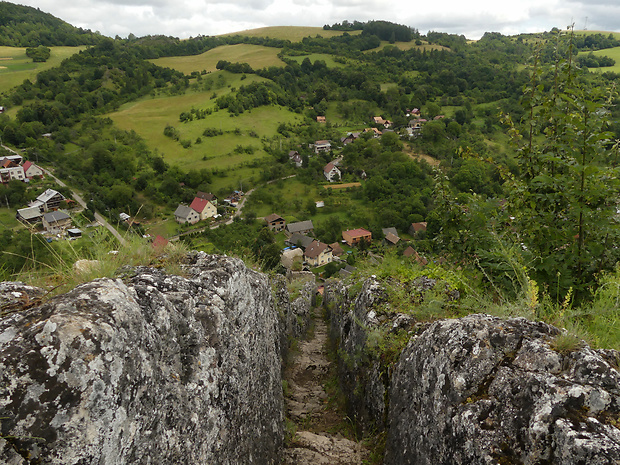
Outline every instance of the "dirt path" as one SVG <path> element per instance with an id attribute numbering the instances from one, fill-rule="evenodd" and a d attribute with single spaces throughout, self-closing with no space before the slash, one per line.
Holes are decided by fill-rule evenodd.
<path id="1" fill-rule="evenodd" d="M 341 434 L 328 432 L 337 430 L 344 420 L 333 408 L 328 408 L 328 396 L 323 387 L 330 375 L 330 362 L 327 356 L 327 344 L 328 340 L 326 323 L 315 312 L 313 336 L 308 340 L 300 342 L 299 352 L 285 372 L 285 378 L 289 387 L 286 398 L 287 417 L 297 425 L 297 432 L 292 444 L 285 451 L 283 465 L 361 465 L 368 453 L 360 443 L 344 438 Z"/>

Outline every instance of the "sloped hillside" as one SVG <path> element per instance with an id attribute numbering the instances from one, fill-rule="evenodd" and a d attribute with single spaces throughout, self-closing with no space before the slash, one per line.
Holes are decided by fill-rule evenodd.
<path id="1" fill-rule="evenodd" d="M 34 8 L 0 1 L 0 45 L 20 47 L 33 47 L 41 45 L 48 46 L 65 46 L 92 45 L 98 43 L 102 36 L 89 30 L 77 28 L 51 15 Z"/>

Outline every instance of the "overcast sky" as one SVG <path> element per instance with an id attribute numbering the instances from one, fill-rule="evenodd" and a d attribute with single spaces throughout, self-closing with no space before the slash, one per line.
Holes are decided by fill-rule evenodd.
<path id="1" fill-rule="evenodd" d="M 405 0 L 145 0 L 18 0 L 14 2 L 41 9 L 75 26 L 93 30 L 111 37 L 119 36 L 125 38 L 131 33 L 137 36 L 162 34 L 182 38 L 200 35 L 214 35 L 267 26 L 321 26 L 347 20 L 351 21 L 386 20 L 414 27 L 424 34 L 431 30 L 465 35 L 469 39 L 478 39 L 486 32 L 499 32 L 508 35 L 524 32 L 548 31 L 553 27 L 564 28 L 573 22 L 576 29 L 620 31 L 620 0 L 445 0 L 441 1 Z"/>

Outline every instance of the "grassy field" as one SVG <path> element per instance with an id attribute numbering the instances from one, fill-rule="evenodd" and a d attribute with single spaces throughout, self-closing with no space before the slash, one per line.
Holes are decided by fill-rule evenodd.
<path id="1" fill-rule="evenodd" d="M 332 68 L 337 67 L 344 67 L 350 65 L 352 62 L 352 60 L 347 60 L 347 63 L 339 63 L 334 60 L 334 56 L 329 54 L 325 54 L 315 53 L 316 54 L 311 54 L 299 56 L 288 56 L 287 58 L 291 59 L 298 62 L 300 65 L 307 57 L 313 63 L 318 60 L 324 61 L 328 67 Z"/>
<path id="2" fill-rule="evenodd" d="M 20 84 L 26 79 L 35 80 L 37 73 L 55 66 L 59 65 L 61 61 L 86 48 L 85 46 L 75 47 L 51 47 L 51 57 L 44 63 L 35 63 L 25 55 L 25 48 L 0 46 L 0 93 L 4 92 Z"/>
<path id="3" fill-rule="evenodd" d="M 607 72 L 611 72 L 620 73 L 620 47 L 615 47 L 613 48 L 600 50 L 592 52 L 595 56 L 606 56 L 615 60 L 616 64 L 610 67 L 592 68 L 588 68 L 592 72 L 596 72 L 600 73 Z M 580 55 L 586 55 L 591 52 L 580 52 L 579 56 Z"/>
<path id="4" fill-rule="evenodd" d="M 183 170 L 205 168 L 217 171 L 214 181 L 213 190 L 233 186 L 237 189 L 240 183 L 258 177 L 260 169 L 255 166 L 257 161 L 266 157 L 261 138 L 274 136 L 280 123 L 298 124 L 303 120 L 301 116 L 279 106 L 263 106 L 244 113 L 236 117 L 231 117 L 228 111 L 216 111 L 202 119 L 184 123 L 179 121 L 180 113 L 195 109 L 215 109 L 215 99 L 211 99 L 213 91 L 195 92 L 180 96 L 165 96 L 145 99 L 125 105 L 119 111 L 109 115 L 116 125 L 122 129 L 135 131 L 146 140 L 150 148 L 159 152 L 169 164 L 180 166 Z M 214 91 L 219 95 L 230 92 L 240 84 L 246 84 L 262 79 L 251 74 L 246 80 L 240 81 L 240 76 L 224 72 L 217 72 L 225 77 L 226 84 Z M 191 141 L 191 147 L 183 148 L 180 142 L 164 135 L 166 125 L 173 126 L 179 134 L 179 141 Z M 206 128 L 221 130 L 224 134 L 213 137 L 206 137 L 202 134 Z M 239 151 L 239 146 L 249 150 Z M 201 138 L 201 142 L 197 144 L 197 138 Z"/>
<path id="5" fill-rule="evenodd" d="M 2 231 L 17 228 L 22 226 L 15 217 L 15 209 L 0 208 L 0 231 Z"/>
<path id="6" fill-rule="evenodd" d="M 387 41 L 381 41 L 381 45 L 377 48 L 373 49 L 373 51 L 380 50 L 389 45 L 393 45 L 401 50 L 405 51 L 413 49 L 418 49 L 423 51 L 440 50 L 449 50 L 449 48 L 441 45 L 435 44 L 429 44 L 423 40 L 421 45 L 416 45 L 415 41 L 405 42 L 396 42 L 393 44 L 391 44 Z"/>
<path id="7" fill-rule="evenodd" d="M 254 69 L 259 69 L 272 66 L 284 66 L 284 62 L 277 57 L 280 49 L 248 44 L 238 44 L 221 46 L 198 55 L 175 57 L 168 57 L 151 60 L 150 61 L 155 64 L 162 67 L 168 67 L 182 72 L 188 75 L 195 71 L 199 71 L 215 72 L 217 61 L 224 60 L 231 62 L 247 63 Z"/>
<path id="8" fill-rule="evenodd" d="M 342 35 L 344 31 L 337 31 L 325 30 L 321 27 L 278 26 L 267 27 L 248 30 L 232 33 L 222 35 L 225 36 L 233 36 L 237 35 L 253 37 L 266 37 L 284 40 L 289 40 L 292 42 L 296 42 L 300 41 L 305 37 L 316 37 L 317 35 L 326 38 Z M 349 34 L 353 35 L 360 34 L 362 31 L 349 31 Z"/>
<path id="9" fill-rule="evenodd" d="M 331 216 L 338 216 L 345 228 L 363 226 L 356 223 L 356 218 L 360 216 L 369 216 L 371 213 L 365 205 L 363 200 L 353 200 L 351 193 L 345 190 L 326 191 L 321 185 L 307 185 L 294 178 L 290 178 L 258 188 L 249 198 L 243 211 L 254 211 L 258 217 L 263 217 L 275 212 L 284 217 L 288 222 L 300 220 L 297 213 L 305 211 L 306 213 L 303 219 L 311 219 L 316 224 Z M 316 209 L 315 215 L 310 215 L 307 206 L 309 202 L 315 202 L 323 199 L 325 207 Z"/>

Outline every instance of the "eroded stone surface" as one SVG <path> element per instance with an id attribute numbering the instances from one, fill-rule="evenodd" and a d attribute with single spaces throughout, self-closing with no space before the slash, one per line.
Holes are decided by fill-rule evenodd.
<path id="1" fill-rule="evenodd" d="M 105 279 L 86 284 L 41 306 L 10 314 L 0 321 L 0 417 L 9 418 L 2 421 L 2 434 L 20 438 L 9 442 L 23 455 L 48 464 L 104 463 L 109 464 L 145 463 L 160 464 L 187 463 L 234 464 L 243 463 L 278 464 L 283 432 L 279 322 L 267 277 L 247 269 L 240 260 L 197 253 L 191 256 L 184 268 L 187 277 L 170 276 L 151 268 L 140 268 L 126 281 Z"/>
<path id="2" fill-rule="evenodd" d="M 608 361 L 614 356 L 608 351 L 603 354 L 585 347 L 564 356 L 551 349 L 550 343 L 560 332 L 557 328 L 538 322 L 533 322 L 520 318 L 504 320 L 485 315 L 472 315 L 461 319 L 438 321 L 419 336 L 410 341 L 394 371 L 390 388 L 389 428 L 386 450 L 386 464 L 495 464 L 499 463 L 614 464 L 620 460 L 620 432 L 617 427 L 620 413 L 620 375 L 617 368 Z"/>

